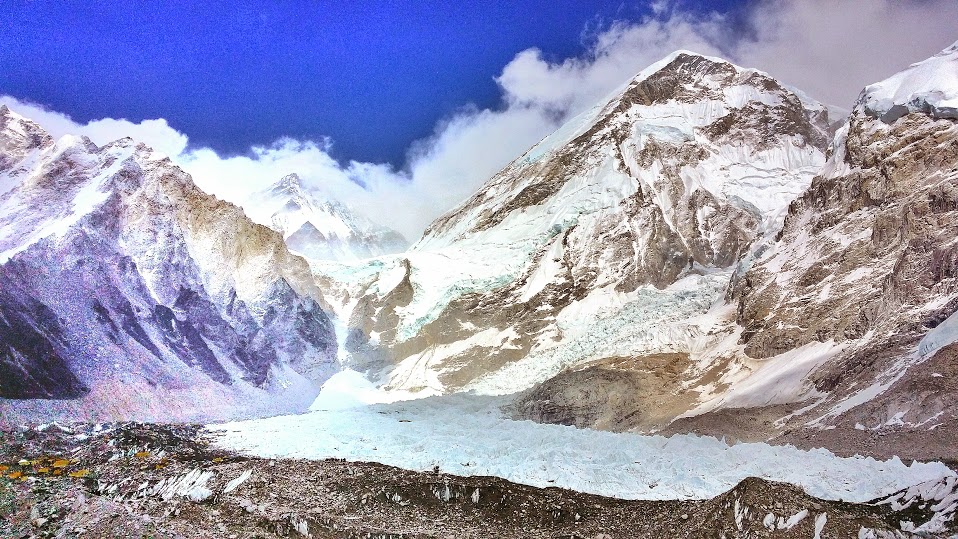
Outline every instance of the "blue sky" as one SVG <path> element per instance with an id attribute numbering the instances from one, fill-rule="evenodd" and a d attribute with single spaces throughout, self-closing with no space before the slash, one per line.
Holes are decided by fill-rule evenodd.
<path id="1" fill-rule="evenodd" d="M 188 134 L 193 145 L 210 147 L 225 155 L 245 152 L 253 145 L 270 143 L 281 136 L 311 139 L 330 137 L 335 143 L 332 152 L 337 158 L 402 164 L 411 141 L 430 135 L 437 121 L 469 103 L 482 107 L 498 107 L 501 93 L 493 79 L 519 51 L 537 46 L 547 59 L 560 59 L 585 53 L 590 37 L 614 21 L 635 21 L 651 13 L 646 3 L 617 0 L 433 1 L 259 1 L 89 2 L 5 1 L 4 18 L 14 31 L 0 31 L 0 93 L 37 102 L 82 122 L 107 117 L 130 119 L 166 118 L 172 127 Z M 741 2 L 707 2 L 709 8 L 727 12 Z"/>

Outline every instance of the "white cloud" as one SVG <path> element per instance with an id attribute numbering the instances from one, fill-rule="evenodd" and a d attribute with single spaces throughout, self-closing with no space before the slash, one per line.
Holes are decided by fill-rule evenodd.
<path id="1" fill-rule="evenodd" d="M 187 148 L 188 136 L 170 127 L 165 119 L 151 119 L 136 123 L 123 119 L 114 119 L 110 118 L 95 120 L 85 124 L 76 123 L 68 116 L 31 102 L 0 94 L 0 104 L 5 104 L 12 110 L 38 123 L 49 133 L 56 138 L 66 134 L 83 135 L 88 137 L 95 143 L 101 146 L 123 137 L 130 137 L 170 156 L 177 156 Z"/>
<path id="2" fill-rule="evenodd" d="M 193 176 L 200 187 L 230 201 L 241 203 L 253 192 L 291 172 L 297 172 L 304 180 L 414 240 L 428 223 L 473 193 L 486 179 L 575 114 L 592 106 L 648 65 L 679 48 L 728 58 L 738 64 L 762 69 L 830 104 L 850 108 L 860 89 L 933 54 L 958 39 L 958 4 L 952 0 L 869 0 L 765 0 L 755 3 L 743 18 L 735 22 L 720 14 L 692 14 L 681 0 L 655 0 L 651 15 L 638 22 L 617 22 L 594 34 L 586 51 L 578 57 L 550 63 L 537 48 L 519 52 L 495 80 L 502 90 L 502 104 L 495 110 L 467 107 L 437 125 L 434 135 L 411 146 L 405 171 L 396 171 L 387 165 L 355 162 L 341 165 L 328 155 L 328 141 L 311 142 L 282 139 L 270 147 L 254 147 L 248 156 L 222 158 L 211 149 L 187 149 L 188 138 L 161 119 L 138 122 L 104 119 L 81 125 L 61 114 L 7 97 L 0 98 L 14 109 L 38 122 L 55 135 L 74 133 L 87 135 L 99 145 L 128 135 L 170 155 Z M 736 33 L 732 25 L 744 23 L 750 31 Z"/>
<path id="3" fill-rule="evenodd" d="M 829 104 L 850 108 L 861 89 L 868 84 L 882 80 L 900 71 L 909 65 L 934 55 L 958 39 L 958 2 L 951 0 L 795 0 L 786 2 L 760 2 L 751 13 L 750 21 L 756 32 L 755 38 L 731 44 L 731 54 L 740 64 L 761 69 Z"/>

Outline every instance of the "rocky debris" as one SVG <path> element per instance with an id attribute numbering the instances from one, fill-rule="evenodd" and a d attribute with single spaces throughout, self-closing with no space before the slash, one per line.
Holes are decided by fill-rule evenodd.
<path id="1" fill-rule="evenodd" d="M 688 354 L 655 354 L 647 356 L 628 358 L 609 358 L 566 371 L 544 382 L 517 398 L 513 406 L 515 417 L 539 422 L 615 431 L 639 430 L 644 431 L 658 430 L 664 427 L 676 416 L 689 409 L 695 403 L 695 395 L 683 389 L 683 374 L 689 363 Z M 686 399 L 675 398 L 685 393 Z"/>
<path id="2" fill-rule="evenodd" d="M 208 435 L 194 425 L 112 424 L 107 425 L 49 425 L 3 432 L 0 453 L 3 470 L 0 480 L 0 535 L 13 538 L 56 537 L 252 538 L 311 537 L 375 538 L 480 537 L 648 538 L 671 537 L 913 537 L 901 527 L 941 534 L 953 532 L 954 484 L 921 485 L 867 505 L 818 500 L 791 486 L 752 478 L 710 501 L 625 501 L 554 488 L 537 489 L 489 477 L 459 477 L 438 472 L 412 472 L 377 464 L 350 462 L 253 459 L 211 450 Z"/>
<path id="3" fill-rule="evenodd" d="M 958 464 L 958 413 L 954 404 L 958 399 L 958 343 L 942 348 L 918 367 L 906 370 L 901 377 L 875 398 L 849 410 L 833 421 L 828 429 L 787 427 L 779 431 L 778 442 L 804 447 L 826 447 L 841 455 L 866 454 L 879 458 L 889 458 L 896 455 L 903 459 L 933 459 Z"/>

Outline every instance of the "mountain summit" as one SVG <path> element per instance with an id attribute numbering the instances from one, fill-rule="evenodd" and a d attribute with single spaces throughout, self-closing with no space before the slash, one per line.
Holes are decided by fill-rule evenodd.
<path id="1" fill-rule="evenodd" d="M 833 121 L 828 108 L 783 85 L 765 73 L 681 50 L 649 67 L 606 100 L 567 123 L 499 172 L 463 204 L 435 221 L 416 245 L 384 273 L 378 284 L 352 293 L 364 295 L 353 311 L 347 347 L 355 364 L 381 373 L 392 387 L 442 392 L 466 387 L 507 393 L 524 389 L 576 363 L 607 354 L 687 353 L 698 333 L 709 329 L 690 323 L 687 317 L 721 295 L 728 273 L 757 241 L 770 238 L 781 225 L 787 205 L 806 189 L 823 164 Z M 636 312 L 637 304 L 660 305 L 654 311 Z"/>
<path id="2" fill-rule="evenodd" d="M 954 47 L 864 90 L 848 118 L 762 72 L 681 50 L 659 61 L 510 163 L 460 206 L 436 220 L 407 252 L 379 255 L 398 237 L 353 215 L 343 205 L 309 191 L 295 174 L 285 177 L 246 204 L 253 223 L 243 212 L 198 190 L 180 169 L 127 138 L 101 148 L 80 137 L 53 140 L 28 121 L 0 108 L 0 187 L 0 331 L 0 394 L 17 414 L 101 415 L 110 409 L 131 417 L 208 417 L 304 410 L 322 382 L 344 366 L 364 373 L 383 391 L 422 396 L 462 391 L 511 396 L 515 417 L 601 429 L 672 433 L 695 432 L 891 456 L 958 459 L 954 413 L 958 291 L 958 129 L 952 109 L 958 86 L 958 48 Z M 198 411 L 189 402 L 200 397 L 216 409 Z M 940 443 L 918 444 L 932 428 Z"/>
<path id="3" fill-rule="evenodd" d="M 347 207 L 330 196 L 319 196 L 305 187 L 297 174 L 288 174 L 266 189 L 251 196 L 243 206 L 252 219 L 281 233 L 290 249 L 310 259 L 325 260 L 350 261 L 404 251 L 408 246 L 407 240 L 394 230 L 384 227 L 350 211 Z"/>

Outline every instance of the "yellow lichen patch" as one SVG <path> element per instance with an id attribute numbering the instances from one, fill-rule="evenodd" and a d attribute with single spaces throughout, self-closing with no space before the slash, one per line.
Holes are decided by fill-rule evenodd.
<path id="1" fill-rule="evenodd" d="M 62 469 L 56 469 L 53 471 L 53 475 L 58 476 L 62 475 L 63 471 Z"/>
<path id="2" fill-rule="evenodd" d="M 150 456 L 150 452 L 146 451 L 142 451 L 135 453 L 134 456 L 141 459 L 146 458 Z"/>
<path id="3" fill-rule="evenodd" d="M 0 473 L 6 472 L 9 468 L 9 466 L 5 465 L 0 465 Z"/>
<path id="4" fill-rule="evenodd" d="M 81 478 L 86 477 L 91 474 L 90 470 L 86 469 L 82 469 L 80 470 L 74 471 L 67 474 L 71 477 L 76 478 Z"/>
<path id="5" fill-rule="evenodd" d="M 216 457 L 212 459 L 212 462 L 222 462 L 225 460 L 221 457 Z"/>
<path id="6" fill-rule="evenodd" d="M 67 467 L 70 463 L 69 460 L 63 459 L 58 459 L 54 461 L 53 466 L 55 468 L 63 468 Z"/>
<path id="7" fill-rule="evenodd" d="M 50 468 L 48 467 L 41 467 L 36 470 L 37 473 L 45 474 L 50 472 Z"/>
<path id="8" fill-rule="evenodd" d="M 8 477 L 11 479 L 16 479 L 21 478 L 24 474 L 20 471 L 14 471 L 16 472 L 11 472 Z"/>
<path id="9" fill-rule="evenodd" d="M 33 463 L 29 460 L 25 459 L 21 459 L 20 461 L 19 459 L 18 465 L 23 466 L 28 466 L 32 464 Z"/>

